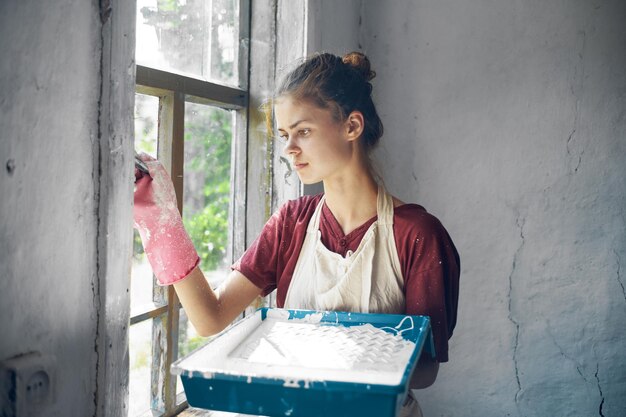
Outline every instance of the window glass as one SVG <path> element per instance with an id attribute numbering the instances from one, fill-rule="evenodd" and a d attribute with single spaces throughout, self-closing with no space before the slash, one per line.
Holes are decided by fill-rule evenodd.
<path id="1" fill-rule="evenodd" d="M 147 320 L 130 326 L 129 338 L 129 416 L 134 416 L 150 410 L 150 400 L 152 353 L 152 320 Z M 153 276 L 151 267 L 146 258 L 138 231 L 133 229 L 133 253 L 131 267 L 131 316 L 147 309 L 152 302 L 153 286 Z M 135 94 L 135 138 L 134 146 L 137 152 L 144 152 L 156 157 L 157 143 L 159 98 L 141 94 Z"/>
<path id="2" fill-rule="evenodd" d="M 190 102 L 185 103 L 184 165 L 183 220 L 201 260 L 200 266 L 212 287 L 216 287 L 227 275 L 229 271 L 230 220 L 231 186 L 231 153 L 233 126 L 233 116 L 230 111 L 214 107 Z M 185 356 L 208 340 L 198 335 L 182 308 L 179 320 L 179 357 Z M 184 391 L 179 377 L 177 385 L 177 392 Z"/>
<path id="3" fill-rule="evenodd" d="M 206 80 L 213 80 L 232 85 L 238 85 L 237 80 L 239 37 L 238 0 L 137 0 L 137 31 L 136 58 L 138 64 L 168 71 L 182 73 Z"/>
<path id="4" fill-rule="evenodd" d="M 136 34 L 137 90 L 135 107 L 135 150 L 157 157 L 157 148 L 162 163 L 176 173 L 174 184 L 177 196 L 182 197 L 183 222 L 201 259 L 200 266 L 213 288 L 228 275 L 234 247 L 242 246 L 243 237 L 238 234 L 234 246 L 232 225 L 234 216 L 231 158 L 235 125 L 245 126 L 245 110 L 241 108 L 241 97 L 247 98 L 246 84 L 247 69 L 238 74 L 239 58 L 247 46 L 247 40 L 240 42 L 239 25 L 239 4 L 246 11 L 250 5 L 240 0 L 137 0 L 137 30 Z M 145 256 L 139 235 L 135 231 L 131 279 L 130 380 L 129 417 L 173 415 L 180 407 L 183 396 L 176 397 L 183 389 L 182 384 L 169 373 L 171 362 L 209 341 L 198 336 L 179 303 L 173 288 L 155 285 L 150 266 Z M 224 102 L 217 84 L 226 84 L 239 90 L 241 94 L 226 98 L 226 106 L 237 110 L 226 110 L 201 103 Z M 243 26 L 247 34 L 247 16 L 242 16 Z M 199 80 L 189 84 L 187 77 L 193 77 Z M 190 84 L 201 88 L 187 89 Z M 151 390 L 151 382 L 159 387 Z"/>
<path id="5" fill-rule="evenodd" d="M 152 359 L 152 349 L 151 344 L 152 336 L 152 319 L 130 326 L 129 338 L 129 416 L 135 416 L 150 410 L 151 369 Z"/>
<path id="6" fill-rule="evenodd" d="M 181 308 L 179 319 L 179 338 L 178 340 L 179 344 L 178 353 L 179 357 L 186 356 L 194 350 L 202 346 L 208 342 L 210 338 L 200 336 L 196 333 L 195 329 L 188 319 L 185 310 Z M 183 392 L 184 388 L 179 375 L 177 378 L 177 393 Z"/>
<path id="7" fill-rule="evenodd" d="M 233 117 L 230 111 L 210 106 L 188 102 L 185 106 L 185 123 L 183 213 L 183 219 L 186 229 L 190 235 L 201 260 L 200 267 L 214 288 L 229 272 L 229 218 L 231 187 L 231 153 Z"/>
<path id="8" fill-rule="evenodd" d="M 136 94 L 135 101 L 135 138 L 134 147 L 137 152 L 144 152 L 156 158 L 157 148 L 158 115 L 159 103 L 159 98 L 157 97 L 140 94 Z M 148 304 L 152 303 L 152 293 L 153 283 L 152 270 L 145 255 L 139 233 L 134 228 L 132 265 L 131 276 L 131 315 L 144 308 Z"/>

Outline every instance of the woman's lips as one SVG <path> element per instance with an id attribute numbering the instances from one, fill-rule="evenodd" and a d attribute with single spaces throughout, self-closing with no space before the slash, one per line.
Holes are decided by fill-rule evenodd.
<path id="1" fill-rule="evenodd" d="M 309 164 L 305 163 L 294 163 L 294 168 L 296 171 L 301 169 L 307 166 Z"/>

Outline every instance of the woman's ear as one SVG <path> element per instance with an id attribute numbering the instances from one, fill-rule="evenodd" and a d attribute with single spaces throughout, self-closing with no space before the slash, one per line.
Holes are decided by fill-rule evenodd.
<path id="1" fill-rule="evenodd" d="M 350 141 L 358 139 L 362 135 L 364 128 L 364 119 L 363 114 L 359 111 L 355 110 L 349 114 L 345 122 L 347 138 Z"/>

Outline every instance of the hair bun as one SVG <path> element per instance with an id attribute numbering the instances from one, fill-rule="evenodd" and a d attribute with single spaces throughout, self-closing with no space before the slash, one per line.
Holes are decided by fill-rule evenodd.
<path id="1" fill-rule="evenodd" d="M 342 62 L 347 65 L 351 67 L 362 76 L 365 80 L 370 81 L 376 76 L 376 73 L 371 69 L 370 62 L 366 55 L 360 52 L 355 51 L 347 54 L 342 57 Z"/>

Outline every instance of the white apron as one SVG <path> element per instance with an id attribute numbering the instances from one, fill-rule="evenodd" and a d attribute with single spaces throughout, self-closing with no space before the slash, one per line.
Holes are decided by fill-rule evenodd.
<path id="1" fill-rule="evenodd" d="M 404 314 L 405 309 L 404 284 L 393 231 L 393 199 L 382 186 L 378 186 L 377 209 L 378 219 L 369 227 L 355 252 L 348 251 L 346 258 L 327 249 L 322 243 L 319 223 L 325 196 L 321 198 L 309 223 L 303 245 L 286 295 L 285 308 L 374 313 Z M 399 414 L 402 417 L 421 417 L 422 413 L 417 402 L 410 392 L 406 402 Z"/>
<path id="2" fill-rule="evenodd" d="M 327 249 L 322 243 L 319 223 L 325 196 L 320 200 L 308 225 L 303 245 L 286 295 L 285 308 L 375 313 L 403 314 L 405 309 L 404 284 L 393 232 L 393 198 L 379 185 L 377 201 L 377 209 L 378 219 L 369 227 L 355 252 L 348 251 L 346 258 Z"/>

